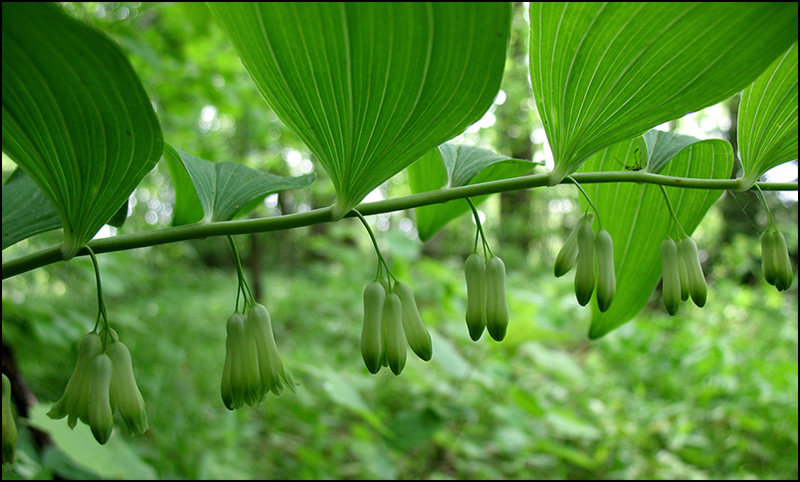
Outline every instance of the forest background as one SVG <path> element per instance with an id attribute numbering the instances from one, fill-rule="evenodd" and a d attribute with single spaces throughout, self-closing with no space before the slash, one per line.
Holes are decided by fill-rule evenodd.
<path id="1" fill-rule="evenodd" d="M 497 194 L 479 207 L 494 250 L 507 264 L 511 323 L 505 341 L 470 341 L 463 318 L 466 302 L 462 260 L 471 252 L 475 225 L 465 214 L 424 245 L 416 236 L 412 211 L 370 216 L 369 220 L 396 274 L 412 286 L 434 342 L 434 357 L 428 364 L 411 357 L 403 375 L 367 373 L 359 348 L 363 287 L 372 279 L 376 260 L 368 235 L 355 219 L 297 229 L 236 237 L 256 297 L 270 308 L 281 354 L 300 387 L 256 408 L 229 412 L 221 403 L 219 388 L 225 344 L 225 322 L 234 307 L 237 280 L 231 251 L 225 238 L 209 238 L 99 256 L 109 314 L 133 353 L 137 380 L 147 402 L 150 431 L 133 439 L 121 432 L 100 447 L 83 424 L 74 430 L 43 415 L 64 390 L 77 354 L 77 340 L 94 325 L 96 296 L 93 270 L 88 258 L 60 263 L 3 281 L 3 351 L 10 355 L 39 403 L 29 406 L 30 426 L 49 432 L 51 443 L 45 445 L 22 423 L 16 465 L 3 467 L 3 478 L 568 478 L 573 479 L 798 478 L 798 370 L 797 287 L 780 294 L 761 277 L 759 238 L 767 217 L 754 194 L 726 192 L 695 232 L 709 283 L 709 302 L 702 310 L 686 304 L 675 318 L 666 314 L 658 290 L 636 319 L 595 342 L 587 338 L 591 312 L 575 302 L 571 275 L 556 279 L 551 272 L 555 256 L 578 215 L 578 192 L 570 185 Z M 165 139 L 187 152 L 215 161 L 232 160 L 279 175 L 317 174 L 313 187 L 270 196 L 252 215 L 262 217 L 328 206 L 333 198 L 333 187 L 301 142 L 268 110 L 229 41 L 204 4 L 192 3 L 65 3 L 64 10 L 110 35 L 128 55 L 156 107 Z M 547 161 L 548 151 L 528 80 L 526 8 L 517 4 L 502 91 L 486 116 L 456 140 L 516 158 Z M 168 169 L 160 163 L 131 196 L 131 215 L 119 232 L 134 232 L 169 226 L 174 199 Z M 734 146 L 738 96 L 659 128 L 704 138 L 725 138 Z M 797 193 L 764 193 L 788 245 L 797 271 Z M 59 243 L 61 234 L 55 231 L 27 240 L 3 252 L 10 258 Z M 368 197 L 367 201 L 410 194 L 402 172 Z M 796 162 L 770 174 L 784 180 L 797 180 Z M 16 166 L 3 155 L 3 182 Z M 102 236 L 118 232 L 106 226 Z"/>

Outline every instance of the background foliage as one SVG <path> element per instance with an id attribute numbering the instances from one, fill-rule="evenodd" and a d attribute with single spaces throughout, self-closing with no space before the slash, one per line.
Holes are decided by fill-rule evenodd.
<path id="1" fill-rule="evenodd" d="M 375 257 L 363 228 L 355 220 L 238 238 L 254 287 L 271 312 L 281 353 L 300 385 L 297 394 L 286 394 L 255 409 L 228 412 L 218 394 L 224 351 L 225 322 L 235 303 L 236 274 L 226 240 L 214 238 L 100 256 L 110 319 L 130 347 L 139 384 L 147 403 L 151 431 L 132 440 L 119 429 L 106 448 L 96 445 L 83 425 L 72 432 L 42 415 L 62 393 L 77 354 L 77 341 L 95 322 L 94 276 L 87 258 L 54 265 L 3 281 L 3 338 L 42 405 L 32 411 L 30 424 L 48 430 L 55 442 L 39 453 L 29 430 L 21 426 L 17 464 L 3 468 L 3 478 L 618 478 L 797 478 L 797 289 L 780 295 L 761 278 L 758 236 L 767 222 L 762 208 L 749 193 L 725 194 L 695 232 L 711 287 L 708 305 L 702 310 L 685 305 L 675 318 L 663 312 L 658 291 L 635 320 L 594 343 L 587 340 L 590 312 L 575 303 L 571 277 L 552 277 L 553 258 L 579 212 L 575 188 L 562 186 L 494 195 L 481 208 L 494 248 L 509 268 L 510 327 L 505 342 L 470 342 L 464 323 L 465 295 L 462 261 L 471 249 L 475 225 L 464 215 L 423 245 L 415 237 L 412 214 L 404 211 L 370 218 L 397 275 L 413 287 L 424 319 L 433 333 L 434 357 L 427 365 L 414 358 L 401 376 L 368 374 L 358 354 L 362 287 L 373 277 Z M 270 195 L 256 213 L 260 217 L 330 205 L 334 190 L 323 169 L 315 169 L 309 150 L 268 111 L 230 44 L 202 3 L 66 3 L 66 11 L 106 32 L 124 48 L 155 105 L 166 138 L 178 148 L 213 161 L 233 160 L 284 177 L 316 172 L 313 188 Z M 460 138 L 517 159 L 544 160 L 544 137 L 527 80 L 527 24 L 523 7 L 517 4 L 502 91 L 487 115 Z M 174 199 L 167 167 L 160 163 L 131 197 L 131 216 L 119 232 L 133 232 L 170 224 Z M 738 96 L 666 127 L 696 136 L 732 138 L 738 103 Z M 766 194 L 795 261 L 797 257 L 797 198 Z M 19 243 L 3 254 L 14 256 L 58 243 L 61 233 L 52 232 Z M 408 194 L 403 172 L 371 197 Z M 3 156 L 4 182 L 14 166 Z"/>

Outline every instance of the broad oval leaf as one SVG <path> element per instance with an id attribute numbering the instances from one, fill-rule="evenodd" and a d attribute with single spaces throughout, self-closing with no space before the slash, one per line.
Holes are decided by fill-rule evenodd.
<path id="1" fill-rule="evenodd" d="M 652 184 L 641 185 L 634 183 L 598 183 L 583 187 L 597 207 L 602 225 L 613 238 L 617 287 L 615 296 L 608 311 L 600 313 L 596 300 L 592 300 L 592 320 L 589 337 L 593 339 L 599 338 L 630 320 L 643 308 L 659 281 L 661 274 L 659 246 L 670 230 L 674 235 L 675 230 L 660 187 Z M 661 162 L 660 174 L 685 178 L 729 179 L 733 161 L 732 147 L 726 140 L 700 140 L 672 133 L 659 133 L 660 152 L 672 151 L 671 146 L 685 146 L 666 162 Z M 684 230 L 689 235 L 696 229 L 708 210 L 723 193 L 719 190 L 666 187 L 667 193 Z M 581 167 L 580 171 L 591 172 L 620 170 L 616 158 L 630 164 L 635 160 L 635 150 L 648 143 L 640 137 L 609 147 L 593 156 Z M 645 152 L 645 159 L 653 159 L 649 152 Z M 656 135 L 650 133 L 652 146 Z M 582 206 L 586 208 L 586 201 L 582 199 Z"/>
<path id="2" fill-rule="evenodd" d="M 213 3 L 208 3 L 230 37 L 250 75 L 277 116 L 300 136 L 330 175 L 337 194 L 332 217 L 339 220 L 375 188 L 433 148 L 455 136 L 482 117 L 498 92 L 503 72 L 511 19 L 510 2 L 472 3 L 441 2 L 433 3 L 378 2 L 316 3 L 273 2 L 257 3 Z"/>
<path id="3" fill-rule="evenodd" d="M 2 250 L 22 240 L 40 233 L 60 228 L 62 224 L 57 212 L 50 201 L 32 179 L 22 169 L 17 168 L 3 186 L 2 193 Z"/>
<path id="4" fill-rule="evenodd" d="M 176 199 L 173 225 L 189 224 L 200 221 L 208 222 L 227 221 L 250 211 L 267 195 L 289 189 L 297 189 L 306 187 L 313 183 L 316 177 L 314 173 L 295 177 L 284 177 L 262 172 L 232 161 L 215 163 L 197 157 L 176 149 L 168 144 L 164 145 L 164 154 L 176 191 Z"/>
<path id="5" fill-rule="evenodd" d="M 515 177 L 528 173 L 538 164 L 531 161 L 510 158 L 476 146 L 460 145 L 446 143 L 431 150 L 408 168 L 409 184 L 412 193 L 417 193 Z M 415 208 L 418 235 L 423 242 L 429 240 L 450 221 L 470 210 L 467 200 L 454 200 L 449 202 Z M 470 198 L 477 205 L 486 200 L 489 195 Z"/>
<path id="6" fill-rule="evenodd" d="M 533 92 L 555 162 L 550 181 L 551 185 L 558 183 L 600 149 L 642 134 L 652 127 L 724 100 L 747 86 L 797 39 L 798 26 L 797 3 L 631 2 L 596 3 L 590 2 L 560 3 L 541 2 L 530 5 L 530 72 Z"/>
<path id="7" fill-rule="evenodd" d="M 737 129 L 740 155 L 744 171 L 741 190 L 750 189 L 766 171 L 778 165 L 798 158 L 798 46 L 796 42 L 785 54 L 781 56 L 752 84 L 744 90 L 740 104 Z"/>
<path id="8" fill-rule="evenodd" d="M 105 36 L 66 15 L 54 4 L 30 2 L 4 2 L 2 24 L 2 143 L 4 152 L 29 174 L 52 202 L 64 226 L 64 241 L 61 247 L 63 259 L 71 259 L 118 210 L 141 180 L 154 166 L 161 155 L 163 134 L 148 97 L 125 55 Z"/>

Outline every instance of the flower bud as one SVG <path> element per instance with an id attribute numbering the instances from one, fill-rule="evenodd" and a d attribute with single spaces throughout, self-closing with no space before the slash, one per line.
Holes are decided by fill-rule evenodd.
<path id="1" fill-rule="evenodd" d="M 382 313 L 382 334 L 384 334 L 383 343 L 386 362 L 395 375 L 399 375 L 404 368 L 406 362 L 407 350 L 407 340 L 404 332 L 402 322 L 402 303 L 399 297 L 393 293 L 389 293 L 386 297 Z"/>
<path id="2" fill-rule="evenodd" d="M 266 307 L 260 304 L 255 304 L 249 311 L 247 319 L 247 326 L 254 339 L 257 350 L 257 359 L 260 376 L 261 393 L 265 394 L 269 391 L 276 395 L 281 395 L 285 386 L 295 392 L 295 383 L 290 373 L 285 369 L 280 357 L 274 337 L 269 313 Z"/>
<path id="3" fill-rule="evenodd" d="M 608 231 L 601 229 L 596 234 L 595 243 L 595 247 L 597 262 L 597 288 L 596 295 L 599 311 L 606 312 L 614 298 L 616 287 L 616 281 L 614 261 L 613 241 Z"/>
<path id="4" fill-rule="evenodd" d="M 466 320 L 470 337 L 473 341 L 477 341 L 481 337 L 486 324 L 486 306 L 487 300 L 486 269 L 483 257 L 477 253 L 473 253 L 467 259 L 465 263 L 465 275 L 467 286 L 467 301 Z"/>
<path id="5" fill-rule="evenodd" d="M 506 334 L 509 320 L 506 289 L 506 273 L 505 266 L 501 258 L 492 256 L 486 263 L 487 301 L 486 316 L 486 324 L 489 335 L 496 341 L 502 341 Z"/>
<path id="6" fill-rule="evenodd" d="M 110 388 L 113 372 L 113 365 L 111 360 L 107 354 L 101 353 L 95 357 L 91 365 L 91 386 L 89 403 L 87 408 L 89 425 L 96 440 L 101 444 L 105 444 L 108 440 L 113 429 L 113 414 L 110 402 Z"/>
<path id="7" fill-rule="evenodd" d="M 697 246 L 693 238 L 687 236 L 681 239 L 678 245 L 679 256 L 686 267 L 686 275 L 689 285 L 688 287 L 691 298 L 698 307 L 703 307 L 707 299 L 707 286 L 699 257 Z"/>
<path id="8" fill-rule="evenodd" d="M 118 341 L 108 345 L 106 352 L 113 363 L 113 375 L 110 388 L 110 397 L 112 406 L 116 408 L 131 434 L 143 434 L 148 427 L 144 400 L 139 390 L 133 373 L 131 355 L 126 345 Z"/>
<path id="9" fill-rule="evenodd" d="M 774 262 L 776 271 L 775 280 L 775 287 L 780 291 L 787 291 L 792 285 L 794 276 L 786 242 L 784 235 L 780 231 L 774 230 L 772 235 L 774 248 Z"/>
<path id="10" fill-rule="evenodd" d="M 381 322 L 382 312 L 386 294 L 384 286 L 379 281 L 373 281 L 366 286 L 363 296 L 364 308 L 364 313 L 361 336 L 361 353 L 365 364 L 370 373 L 376 374 L 381 369 L 381 361 L 383 353 L 383 345 L 381 333 Z"/>
<path id="11" fill-rule="evenodd" d="M 772 230 L 767 228 L 761 236 L 762 260 L 762 272 L 766 281 L 771 285 L 775 285 L 777 277 L 777 272 L 775 252 L 775 244 Z"/>
<path id="12" fill-rule="evenodd" d="M 677 245 L 671 238 L 667 237 L 662 243 L 660 249 L 662 261 L 663 278 L 662 285 L 662 294 L 665 306 L 669 314 L 673 316 L 678 312 L 681 302 L 681 294 L 680 277 L 678 267 L 679 260 L 678 255 Z"/>
<path id="13" fill-rule="evenodd" d="M 554 266 L 554 273 L 556 277 L 561 277 L 571 270 L 575 263 L 578 255 L 578 244 L 577 237 L 580 225 L 587 220 L 591 223 L 594 215 L 591 213 L 584 213 L 579 217 L 577 222 L 568 236 L 557 256 Z"/>
<path id="14" fill-rule="evenodd" d="M 578 251 L 576 272 L 574 280 L 574 288 L 577 300 L 582 307 L 588 304 L 591 299 L 595 284 L 595 264 L 594 241 L 594 232 L 587 216 L 578 226 L 578 233 L 577 237 L 578 247 Z"/>
<path id="15" fill-rule="evenodd" d="M 84 420 L 90 398 L 91 378 L 91 368 L 93 360 L 103 349 L 102 341 L 100 335 L 95 332 L 90 332 L 84 336 L 80 343 L 77 363 L 68 383 L 63 396 L 52 407 L 48 413 L 49 418 L 60 419 L 68 415 L 68 424 L 70 428 L 74 428 L 79 418 Z"/>
<path id="16" fill-rule="evenodd" d="M 413 292 L 408 284 L 397 282 L 394 286 L 393 292 L 399 297 L 402 307 L 402 320 L 404 332 L 409 345 L 415 354 L 424 361 L 429 361 L 432 356 L 432 349 L 431 338 L 422 320 L 418 310 Z"/>

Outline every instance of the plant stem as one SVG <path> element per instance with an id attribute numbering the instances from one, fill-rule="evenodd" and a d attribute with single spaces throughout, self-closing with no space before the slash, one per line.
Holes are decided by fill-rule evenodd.
<path id="1" fill-rule="evenodd" d="M 663 185 L 660 185 L 661 190 L 670 213 L 676 225 L 680 230 L 684 237 L 688 236 L 680 223 L 674 210 L 670 200 Z"/>
<path id="2" fill-rule="evenodd" d="M 245 308 L 249 305 L 255 305 L 255 299 L 246 282 L 238 249 L 232 236 L 228 235 L 227 237 L 231 245 L 235 260 L 239 283 L 238 288 L 236 306 L 236 310 L 238 311 L 238 296 L 239 291 L 243 295 Z"/>
<path id="3" fill-rule="evenodd" d="M 106 330 L 108 330 L 108 324 L 106 308 L 104 307 L 102 288 L 101 277 L 98 263 L 94 252 L 87 246 L 86 248 L 93 264 L 96 277 L 98 304 L 98 317 L 93 331 L 97 331 L 101 316 L 102 317 Z"/>
<path id="4" fill-rule="evenodd" d="M 146 247 L 212 236 L 246 234 L 290 229 L 324 223 L 332 220 L 332 206 L 310 211 L 274 217 L 188 225 L 95 240 L 87 244 L 98 254 Z M 361 203 L 356 209 L 364 216 L 397 211 L 469 197 L 546 186 L 549 179 L 549 172 L 438 190 L 370 203 Z M 739 190 L 742 183 L 737 179 L 701 179 L 672 177 L 639 171 L 607 171 L 571 174 L 571 177 L 582 184 L 618 182 L 630 182 L 700 189 Z M 3 262 L 1 275 L 4 279 L 64 260 L 59 245 L 24 256 Z M 757 183 L 762 190 L 799 190 L 796 182 L 781 183 Z M 87 249 L 83 248 L 76 256 L 88 255 Z M 352 211 L 344 217 L 355 217 L 357 212 Z"/>
<path id="5" fill-rule="evenodd" d="M 378 272 L 376 276 L 376 279 L 380 277 L 381 271 L 381 265 L 386 269 L 388 279 L 395 279 L 390 270 L 380 250 L 375 236 L 363 215 L 357 210 L 353 210 L 357 216 L 364 226 L 368 233 L 372 242 L 378 258 Z"/>
<path id="6" fill-rule="evenodd" d="M 479 233 L 483 242 L 484 252 L 484 257 L 488 259 L 493 256 L 493 254 L 489 246 L 484 232 L 481 224 L 479 215 L 475 205 L 470 198 L 466 198 L 467 201 L 473 213 L 474 218 L 477 228 L 475 244 L 474 249 L 477 253 L 477 247 L 478 235 Z"/>
<path id="7" fill-rule="evenodd" d="M 566 176 L 566 178 L 575 184 L 586 199 L 589 204 L 595 212 L 598 222 L 598 226 L 601 231 L 602 229 L 602 221 L 601 223 L 599 212 L 594 204 L 591 199 L 581 185 L 571 176 Z"/>
<path id="8" fill-rule="evenodd" d="M 761 189 L 758 185 L 754 185 L 755 188 L 759 194 L 770 222 L 770 224 L 773 229 L 777 229 L 777 226 L 771 213 L 771 211 L 767 203 L 763 193 Z"/>

